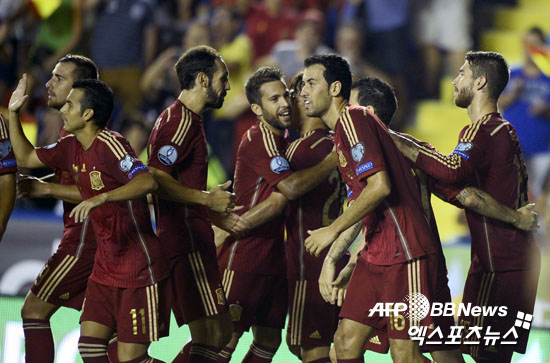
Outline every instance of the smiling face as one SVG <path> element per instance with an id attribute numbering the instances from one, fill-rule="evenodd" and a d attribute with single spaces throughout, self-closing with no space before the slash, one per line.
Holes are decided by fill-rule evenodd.
<path id="1" fill-rule="evenodd" d="M 261 85 L 260 89 L 262 118 L 270 125 L 275 128 L 280 130 L 288 128 L 291 123 L 291 112 L 290 95 L 288 90 L 283 82 L 278 80 L 276 81 L 268 82 Z"/>
<path id="2" fill-rule="evenodd" d="M 305 69 L 303 78 L 304 82 L 301 93 L 304 103 L 307 117 L 322 117 L 329 109 L 331 101 L 331 97 L 329 93 L 329 86 L 324 77 L 325 66 L 319 64 L 315 64 Z"/>
<path id="3" fill-rule="evenodd" d="M 72 85 L 74 81 L 73 76 L 73 72 L 75 68 L 74 64 L 70 62 L 63 62 L 61 63 L 57 63 L 52 72 L 50 80 L 45 84 L 48 92 L 48 106 L 55 109 L 60 110 L 63 106 L 68 95 L 72 88 Z"/>
<path id="4" fill-rule="evenodd" d="M 66 99 L 66 101 L 60 111 L 64 124 L 64 128 L 66 132 L 73 133 L 81 129 L 85 126 L 85 121 L 83 115 L 83 110 L 81 110 L 81 104 L 80 100 L 83 95 L 84 90 L 80 89 L 72 89 Z"/>
<path id="5" fill-rule="evenodd" d="M 466 61 L 460 69 L 458 76 L 454 79 L 452 83 L 454 88 L 454 101 L 457 106 L 463 108 L 467 108 L 471 103 L 473 99 L 474 95 L 473 89 L 474 81 L 472 71 L 468 62 Z"/>
<path id="6" fill-rule="evenodd" d="M 211 108 L 218 109 L 222 107 L 224 100 L 228 90 L 230 90 L 230 84 L 228 78 L 228 70 L 226 65 L 224 61 L 216 59 L 216 70 L 212 76 L 210 82 L 209 86 L 206 92 L 206 101 L 205 108 Z"/>

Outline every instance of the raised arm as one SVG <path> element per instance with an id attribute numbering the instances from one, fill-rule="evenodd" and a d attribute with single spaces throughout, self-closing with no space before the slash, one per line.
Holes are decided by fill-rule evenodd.
<path id="1" fill-rule="evenodd" d="M 295 172 L 277 184 L 277 187 L 288 200 L 294 200 L 311 190 L 327 179 L 331 172 L 337 165 L 337 160 L 336 153 L 332 152 L 321 162 L 309 168 Z"/>
<path id="2" fill-rule="evenodd" d="M 45 166 L 38 157 L 35 148 L 25 135 L 22 128 L 20 118 L 20 110 L 25 103 L 29 96 L 26 94 L 27 90 L 27 77 L 25 73 L 20 80 L 16 89 L 12 94 L 9 103 L 9 124 L 11 144 L 19 167 L 34 168 L 46 167 Z"/>
<path id="3" fill-rule="evenodd" d="M 152 174 L 148 173 L 142 173 L 137 175 L 127 183 L 113 190 L 97 195 L 78 204 L 70 213 L 70 217 L 74 217 L 76 222 L 83 222 L 89 215 L 90 211 L 107 202 L 112 202 L 137 199 L 155 191 L 159 187 Z"/>

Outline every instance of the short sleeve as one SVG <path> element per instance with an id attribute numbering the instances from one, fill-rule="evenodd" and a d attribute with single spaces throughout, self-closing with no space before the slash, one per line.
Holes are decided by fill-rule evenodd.
<path id="1" fill-rule="evenodd" d="M 10 140 L 8 130 L 4 121 L 4 120 L 0 114 L 0 175 L 15 173 L 17 170 L 17 165 L 16 160 Z"/>
<path id="2" fill-rule="evenodd" d="M 349 152 L 356 176 L 359 181 L 386 169 L 385 160 L 383 155 L 378 126 L 376 121 L 372 115 L 365 109 L 352 109 L 342 115 L 340 119 L 346 137 L 344 139 L 347 144 L 346 147 L 349 147 Z"/>
<path id="3" fill-rule="evenodd" d="M 249 165 L 254 171 L 258 175 L 268 182 L 268 184 L 275 186 L 281 181 L 288 177 L 292 172 L 290 169 L 290 165 L 283 153 L 279 151 L 277 147 L 274 143 L 264 142 L 262 138 L 258 137 L 251 141 L 245 140 L 242 146 L 244 148 L 240 153 L 244 158 L 245 165 Z"/>
<path id="4" fill-rule="evenodd" d="M 192 120 L 190 114 L 187 119 L 175 120 L 171 120 L 170 123 L 166 122 L 167 114 L 165 111 L 161 116 L 161 120 L 157 122 L 161 125 L 158 129 L 153 131 L 147 148 L 148 152 L 148 165 L 154 168 L 165 172 L 172 175 L 177 166 L 181 163 L 188 157 L 192 150 L 192 143 L 193 141 L 191 124 Z"/>
<path id="5" fill-rule="evenodd" d="M 69 156 L 74 156 L 76 151 L 75 147 L 77 142 L 75 136 L 71 135 L 60 139 L 55 143 L 41 147 L 36 148 L 37 155 L 41 162 L 51 168 L 71 172 L 71 164 L 72 160 Z"/>
<path id="6" fill-rule="evenodd" d="M 148 168 L 139 159 L 126 139 L 119 135 L 117 135 L 115 141 L 112 143 L 116 145 L 114 153 L 109 147 L 105 148 L 106 152 L 104 153 L 105 157 L 104 163 L 107 165 L 114 165 L 111 169 L 111 174 L 115 180 L 122 184 L 125 184 L 138 175 L 149 172 Z"/>

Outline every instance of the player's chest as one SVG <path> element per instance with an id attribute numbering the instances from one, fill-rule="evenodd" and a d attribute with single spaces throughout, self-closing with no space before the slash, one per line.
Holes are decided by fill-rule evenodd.
<path id="1" fill-rule="evenodd" d="M 79 152 L 72 164 L 71 173 L 81 193 L 88 197 L 102 193 L 112 189 L 114 181 L 109 175 L 105 164 L 102 160 Z"/>

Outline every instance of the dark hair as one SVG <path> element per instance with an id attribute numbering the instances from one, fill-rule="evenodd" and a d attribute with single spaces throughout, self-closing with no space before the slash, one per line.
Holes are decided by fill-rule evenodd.
<path id="1" fill-rule="evenodd" d="M 527 34 L 534 34 L 539 37 L 542 42 L 544 43 L 546 39 L 545 40 L 545 35 L 543 30 L 540 27 L 536 26 L 532 26 L 527 32 Z"/>
<path id="2" fill-rule="evenodd" d="M 496 101 L 508 83 L 509 77 L 509 68 L 507 62 L 501 54 L 494 52 L 487 52 L 478 51 L 474 52 L 468 52 L 466 55 L 466 59 L 471 69 L 474 80 L 483 75 L 487 80 L 487 85 L 488 95 L 492 100 Z"/>
<path id="3" fill-rule="evenodd" d="M 105 128 L 114 108 L 114 98 L 113 93 L 110 87 L 100 80 L 91 79 L 74 82 L 72 88 L 75 89 L 79 89 L 83 90 L 83 94 L 80 99 L 81 108 L 81 112 L 87 109 L 92 109 L 94 112 L 93 121 L 100 129 Z"/>
<path id="4" fill-rule="evenodd" d="M 339 55 L 332 54 L 328 55 L 314 55 L 305 59 L 304 64 L 306 68 L 316 64 L 322 64 L 325 68 L 323 75 L 329 86 L 335 81 L 339 81 L 342 86 L 340 95 L 345 99 L 349 101 L 352 81 L 352 77 L 350 67 L 347 61 Z"/>
<path id="5" fill-rule="evenodd" d="M 398 104 L 394 89 L 392 86 L 376 77 L 367 77 L 356 80 L 352 85 L 352 89 L 358 89 L 358 101 L 361 106 L 373 106 L 376 114 L 380 120 L 389 126 L 394 114 L 397 110 Z"/>
<path id="6" fill-rule="evenodd" d="M 284 83 L 284 77 L 282 72 L 278 68 L 266 67 L 261 67 L 249 78 L 245 85 L 245 89 L 247 98 L 250 104 L 257 104 L 261 106 L 261 98 L 260 89 L 263 84 L 275 81 L 280 81 Z"/>
<path id="7" fill-rule="evenodd" d="M 58 61 L 58 63 L 72 63 L 76 68 L 72 71 L 73 81 L 78 81 L 88 79 L 99 79 L 99 74 L 98 69 L 96 65 L 91 59 L 81 55 L 67 54 Z"/>
<path id="8" fill-rule="evenodd" d="M 303 76 L 304 72 L 300 70 L 294 77 L 291 82 L 289 86 L 289 89 L 291 93 L 291 95 L 298 95 L 300 94 L 303 87 Z"/>
<path id="9" fill-rule="evenodd" d="M 193 88 L 195 80 L 198 74 L 204 72 L 211 81 L 211 79 L 216 70 L 216 59 L 222 60 L 221 55 L 213 48 L 205 45 L 201 45 L 189 49 L 180 56 L 174 67 L 177 73 L 178 79 L 182 90 L 189 90 Z"/>

